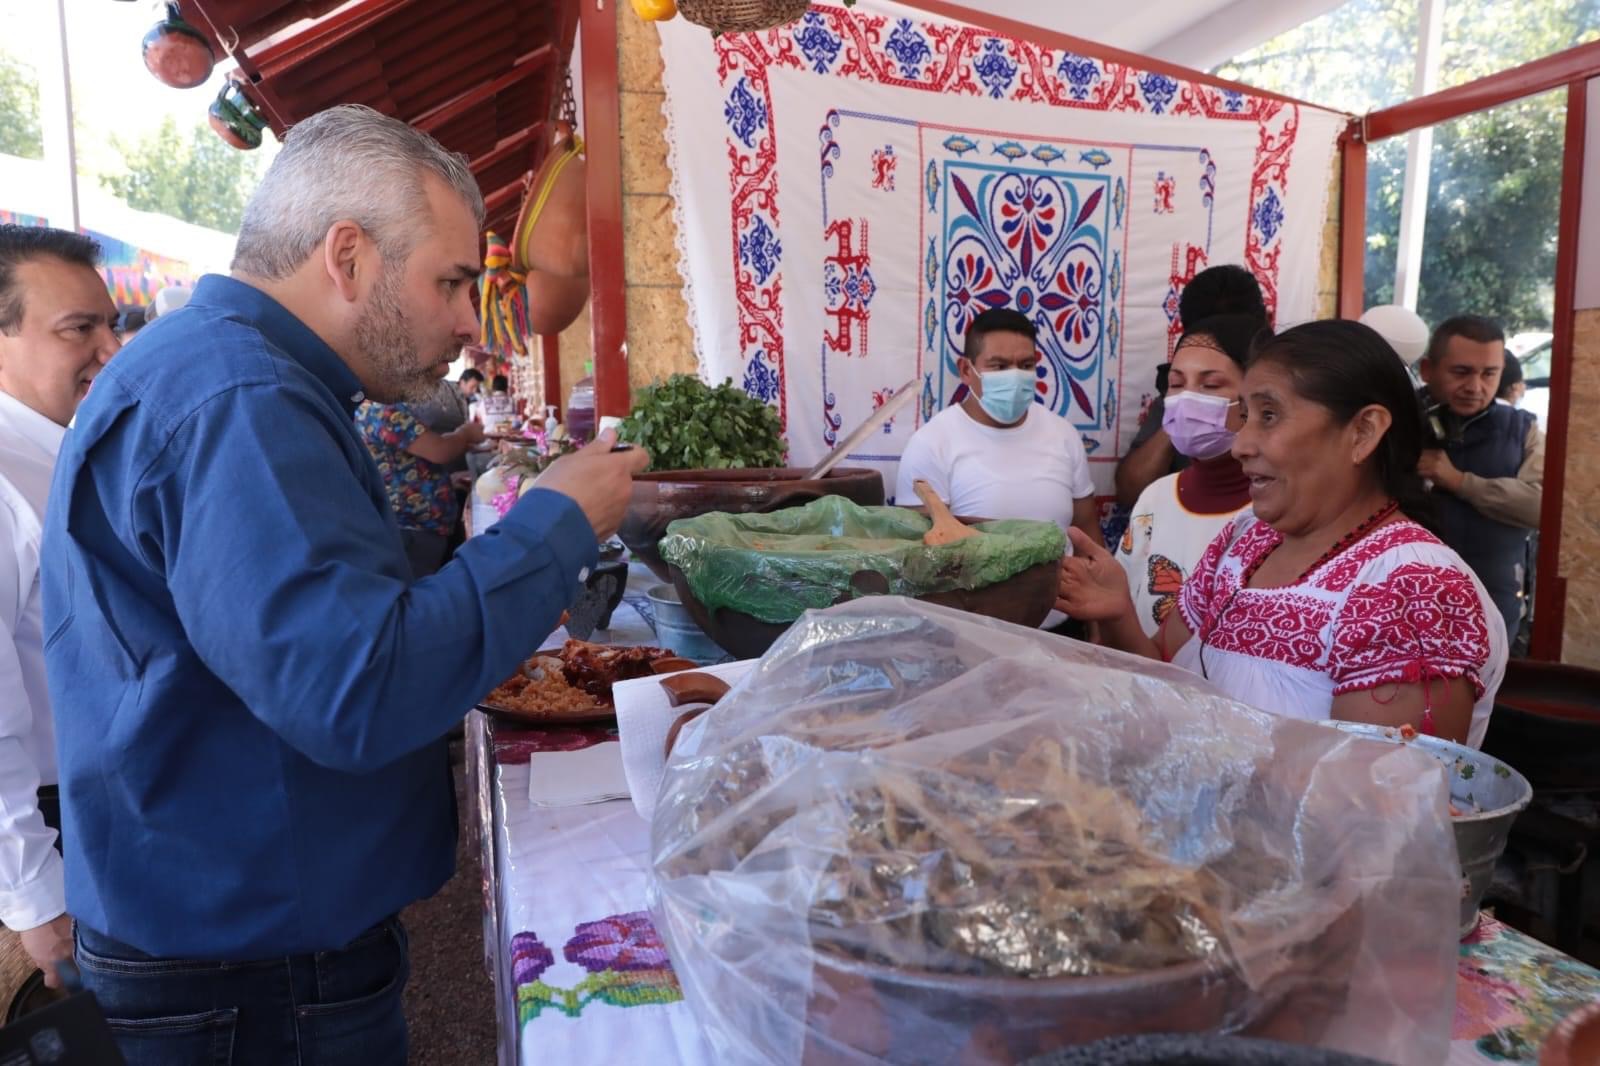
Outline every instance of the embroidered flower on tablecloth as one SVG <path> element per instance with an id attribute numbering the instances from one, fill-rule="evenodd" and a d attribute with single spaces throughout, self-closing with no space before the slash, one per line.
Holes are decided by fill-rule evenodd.
<path id="1" fill-rule="evenodd" d="M 518 986 L 535 983 L 555 961 L 552 951 L 540 941 L 536 934 L 529 932 L 514 934 L 511 944 L 513 983 Z"/>
<path id="2" fill-rule="evenodd" d="M 635 911 L 580 924 L 564 948 L 563 954 L 568 961 L 582 966 L 591 973 L 603 970 L 626 971 L 652 970 L 670 967 L 665 948 L 647 913 L 643 911 Z"/>

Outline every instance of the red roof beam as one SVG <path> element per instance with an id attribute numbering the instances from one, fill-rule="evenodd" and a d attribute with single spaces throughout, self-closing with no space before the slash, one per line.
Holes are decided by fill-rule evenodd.
<path id="1" fill-rule="evenodd" d="M 485 83 L 433 108 L 412 120 L 414 126 L 429 132 L 463 114 L 475 110 L 500 93 L 540 73 L 544 67 L 555 59 L 555 47 L 547 43 L 519 58 L 513 68 L 504 75 Z"/>
<path id="2" fill-rule="evenodd" d="M 1600 75 L 1600 40 L 1577 46 L 1526 64 L 1458 86 L 1416 98 L 1398 105 L 1369 113 L 1361 122 L 1364 140 L 1370 142 L 1402 134 L 1467 114 L 1492 108 L 1508 102 Z"/>
<path id="3" fill-rule="evenodd" d="M 270 45 L 251 55 L 252 60 L 265 73 L 269 67 L 280 68 L 306 62 L 375 27 L 416 0 L 364 0 L 350 8 L 326 16 L 304 32 Z"/>

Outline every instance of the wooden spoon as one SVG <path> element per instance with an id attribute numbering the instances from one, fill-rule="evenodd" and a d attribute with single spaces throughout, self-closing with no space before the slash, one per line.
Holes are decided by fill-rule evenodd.
<path id="1" fill-rule="evenodd" d="M 914 490 L 927 508 L 932 524 L 931 528 L 923 535 L 924 545 L 935 546 L 949 544 L 971 537 L 980 535 L 980 531 L 961 523 L 952 513 L 927 481 L 919 479 L 914 482 Z"/>

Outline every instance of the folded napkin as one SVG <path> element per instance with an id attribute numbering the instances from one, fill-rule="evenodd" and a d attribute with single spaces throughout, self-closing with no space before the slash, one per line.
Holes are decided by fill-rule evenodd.
<path id="1" fill-rule="evenodd" d="M 529 758 L 529 800 L 536 807 L 558 807 L 590 804 L 628 797 L 628 788 L 623 769 L 623 758 L 620 744 L 609 740 L 577 751 L 535 752 Z"/>
<path id="2" fill-rule="evenodd" d="M 664 744 L 672 723 L 682 714 L 697 705 L 671 706 L 658 676 L 619 682 L 613 686 L 613 699 L 617 713 L 622 763 L 630 796 L 637 811 L 647 822 L 652 817 L 665 766 Z M 757 660 L 746 660 L 699 669 L 693 672 L 714 675 L 734 687 L 756 664 Z"/>

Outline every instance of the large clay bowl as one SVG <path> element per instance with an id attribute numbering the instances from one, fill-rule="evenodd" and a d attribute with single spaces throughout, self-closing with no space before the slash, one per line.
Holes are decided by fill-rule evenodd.
<path id="1" fill-rule="evenodd" d="M 1342 1010 L 1360 931 L 1359 911 L 1352 909 L 1326 929 L 1290 929 L 1254 950 L 1264 957 L 1275 956 L 1284 964 L 1263 987 L 1252 991 L 1236 972 L 1195 962 L 1132 975 L 1038 978 L 938 974 L 868 962 L 817 951 L 807 1011 L 806 1066 L 867 1056 L 891 1062 L 1016 1064 L 1060 1047 L 1138 1033 L 1200 1033 L 1230 1029 L 1246 1019 L 1245 1033 L 1301 1044 L 1316 1044 L 1330 1021 Z"/>
<path id="2" fill-rule="evenodd" d="M 642 559 L 661 580 L 671 580 L 670 571 L 659 555 L 658 546 L 670 522 L 713 512 L 740 513 L 766 512 L 805 504 L 827 495 L 841 495 L 862 506 L 882 506 L 885 496 L 881 473 L 865 468 L 836 468 L 823 479 L 806 479 L 802 468 L 687 470 L 650 472 L 635 476 L 629 507 L 618 534 L 636 558 Z"/>
<path id="3" fill-rule="evenodd" d="M 1048 616 L 1057 596 L 1060 564 L 1054 560 L 1028 568 L 1003 581 L 977 590 L 959 590 L 916 597 L 922 601 L 960 610 L 1035 629 Z M 725 608 L 709 611 L 695 596 L 678 567 L 669 567 L 671 578 L 685 607 L 704 631 L 725 650 L 738 659 L 761 657 L 792 624 L 764 622 L 742 611 Z M 889 591 L 885 578 L 875 571 L 863 571 L 854 576 L 852 585 L 860 595 L 882 595 Z M 982 519 L 962 518 L 969 525 Z"/>

